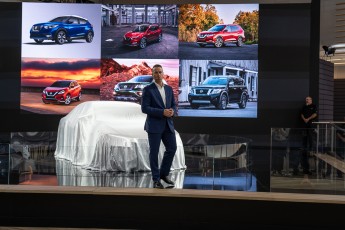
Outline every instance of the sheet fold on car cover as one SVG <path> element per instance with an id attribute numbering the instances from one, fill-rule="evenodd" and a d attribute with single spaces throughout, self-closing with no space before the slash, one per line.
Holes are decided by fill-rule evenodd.
<path id="1" fill-rule="evenodd" d="M 150 171 L 149 158 L 149 149 L 147 133 L 144 130 L 144 126 L 146 115 L 141 112 L 140 105 L 130 102 L 102 101 L 91 101 L 82 103 L 77 106 L 67 115 L 61 119 L 59 124 L 55 155 L 55 159 L 64 159 L 70 161 L 72 164 L 82 166 L 83 168 L 100 171 Z M 186 168 L 183 144 L 181 138 L 176 130 L 177 150 L 171 169 L 182 169 Z M 162 142 L 159 157 L 159 162 L 161 162 L 165 149 Z"/>

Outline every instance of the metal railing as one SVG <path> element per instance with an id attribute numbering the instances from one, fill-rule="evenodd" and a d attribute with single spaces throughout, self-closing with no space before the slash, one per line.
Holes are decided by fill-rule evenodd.
<path id="1" fill-rule="evenodd" d="M 345 171 L 345 141 L 341 141 L 337 134 L 343 134 L 345 139 L 345 129 L 342 127 L 345 122 L 314 122 L 315 128 L 304 129 L 286 128 L 271 128 L 270 165 L 270 170 L 271 174 L 270 181 L 271 191 L 288 191 L 304 193 L 313 193 L 340 194 L 345 195 L 345 181 L 344 177 Z"/>

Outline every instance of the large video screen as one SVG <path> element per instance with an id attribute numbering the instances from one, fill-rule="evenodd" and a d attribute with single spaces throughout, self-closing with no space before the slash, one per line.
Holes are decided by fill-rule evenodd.
<path id="1" fill-rule="evenodd" d="M 217 117 L 240 118 L 257 118 L 258 110 L 258 87 L 259 81 L 258 54 L 259 4 L 202 4 L 138 5 L 46 3 L 22 3 L 22 36 L 21 111 L 42 114 L 66 114 L 82 102 L 93 100 L 129 101 L 140 104 L 143 87 L 152 82 L 151 69 L 154 64 L 163 64 L 165 83 L 173 87 L 179 117 Z"/>

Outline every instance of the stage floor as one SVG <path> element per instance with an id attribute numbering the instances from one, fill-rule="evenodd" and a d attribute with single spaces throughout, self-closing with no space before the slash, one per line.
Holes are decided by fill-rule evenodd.
<path id="1" fill-rule="evenodd" d="M 102 187 L 125 188 L 152 188 L 153 185 L 150 172 L 103 172 L 87 170 L 79 166 L 72 165 L 70 162 L 62 160 L 56 160 L 52 157 L 39 161 L 31 161 L 31 166 L 26 166 L 27 170 L 19 173 L 13 172 L 11 175 L 0 173 L 1 184 L 12 184 L 42 186 L 81 186 Z M 175 170 L 170 172 L 170 178 L 176 182 L 175 189 L 217 190 L 236 191 L 257 191 L 257 177 L 245 168 L 237 168 L 227 162 L 222 166 L 206 163 L 201 160 L 191 163 L 187 156 L 189 168 L 182 170 Z M 271 175 L 268 191 L 274 192 L 295 193 L 318 194 L 345 195 L 345 179 L 334 177 L 319 177 L 315 174 L 307 176 L 305 175 Z M 195 157 L 192 161 L 196 161 Z"/>

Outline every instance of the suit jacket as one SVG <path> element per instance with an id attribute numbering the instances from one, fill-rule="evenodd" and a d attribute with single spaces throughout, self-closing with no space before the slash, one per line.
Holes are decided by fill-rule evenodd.
<path id="1" fill-rule="evenodd" d="M 171 132 L 173 133 L 175 132 L 172 118 L 168 118 L 163 115 L 164 109 L 172 108 L 175 114 L 176 110 L 176 106 L 174 97 L 172 87 L 165 85 L 164 86 L 165 93 L 166 97 L 166 106 L 165 106 L 159 91 L 157 87 L 153 81 L 150 85 L 146 86 L 143 90 L 142 101 L 141 108 L 143 113 L 147 114 L 146 122 L 145 123 L 144 130 L 150 133 L 161 133 L 165 130 L 166 122 L 169 127 Z"/>

